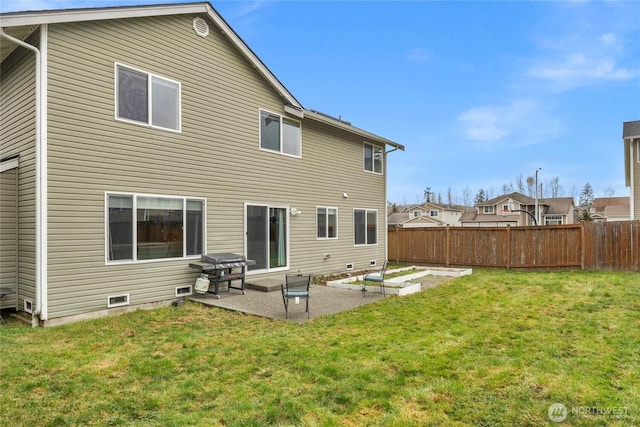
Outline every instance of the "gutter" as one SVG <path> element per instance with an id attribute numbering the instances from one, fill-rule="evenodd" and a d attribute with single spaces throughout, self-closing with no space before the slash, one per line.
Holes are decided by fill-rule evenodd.
<path id="1" fill-rule="evenodd" d="M 35 53 L 35 145 L 36 167 L 36 210 L 35 214 L 36 226 L 36 239 L 35 243 L 36 261 L 36 307 L 32 317 L 32 326 L 39 326 L 39 320 L 47 320 L 47 304 L 43 297 L 46 293 L 47 275 L 47 162 L 47 151 L 46 132 L 43 125 L 46 121 L 46 113 L 44 96 L 45 92 L 44 87 L 43 70 L 46 66 L 43 60 L 41 50 L 8 34 L 0 26 L 0 39 L 4 38 Z M 41 47 L 46 53 L 46 45 L 48 26 L 45 24 L 40 27 Z"/>

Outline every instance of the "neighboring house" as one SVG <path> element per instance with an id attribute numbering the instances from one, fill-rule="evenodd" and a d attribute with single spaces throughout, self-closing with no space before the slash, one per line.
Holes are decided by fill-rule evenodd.
<path id="1" fill-rule="evenodd" d="M 1 14 L 0 153 L 2 223 L 0 260 L 1 286 L 15 289 L 15 298 L 4 298 L 1 306 L 32 314 L 35 324 L 48 325 L 163 304 L 190 293 L 198 272 L 187 265 L 205 253 L 236 252 L 256 261 L 246 280 L 283 279 L 286 272 L 327 273 L 382 265 L 386 257 L 386 148 L 403 150 L 404 146 L 315 111 L 304 108 L 208 3 L 181 4 L 15 13 Z"/>
<path id="2" fill-rule="evenodd" d="M 589 211 L 594 220 L 604 222 L 609 221 L 626 221 L 630 220 L 630 197 L 606 197 L 604 198 L 595 198 L 592 205 L 590 206 Z"/>
<path id="3" fill-rule="evenodd" d="M 460 226 L 460 218 L 466 208 L 458 206 L 450 206 L 443 204 L 426 202 L 422 205 L 413 206 L 405 209 L 398 213 L 393 213 L 388 216 L 387 223 L 390 228 L 409 228 L 430 227 L 445 226 L 449 225 L 454 226 Z"/>
<path id="4" fill-rule="evenodd" d="M 477 205 L 475 209 L 469 210 L 462 215 L 461 222 L 463 226 L 510 226 L 551 225 L 570 224 L 575 223 L 574 216 L 575 209 L 573 198 L 569 197 L 538 199 L 538 212 L 539 220 L 536 220 L 536 203 L 535 199 L 516 192 L 505 195 L 502 195 Z"/>
<path id="5" fill-rule="evenodd" d="M 630 220 L 636 220 L 640 219 L 640 120 L 623 123 L 623 136 L 625 169 L 625 185 L 630 188 Z"/>

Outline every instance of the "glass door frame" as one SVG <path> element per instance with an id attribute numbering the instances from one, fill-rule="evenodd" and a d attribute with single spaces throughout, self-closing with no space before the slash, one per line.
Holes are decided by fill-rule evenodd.
<path id="1" fill-rule="evenodd" d="M 249 267 L 247 274 L 253 274 L 268 273 L 280 271 L 288 271 L 290 268 L 290 252 L 291 248 L 290 243 L 290 232 L 289 209 L 289 205 L 245 202 L 244 205 L 244 255 L 249 259 L 251 259 L 248 253 L 248 226 L 247 222 L 248 218 L 247 211 L 248 207 L 251 206 L 266 208 L 268 218 L 270 209 L 284 209 L 284 218 L 286 219 L 285 238 L 286 262 L 284 266 L 272 268 L 270 266 L 271 255 L 270 252 L 270 244 L 269 244 L 271 236 L 269 228 L 269 222 L 265 223 L 267 240 L 266 254 L 267 268 L 255 269 L 253 270 Z"/>

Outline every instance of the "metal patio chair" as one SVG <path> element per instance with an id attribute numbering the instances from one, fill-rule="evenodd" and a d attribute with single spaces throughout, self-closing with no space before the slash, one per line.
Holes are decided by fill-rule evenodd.
<path id="1" fill-rule="evenodd" d="M 309 309 L 311 274 L 286 274 L 285 279 L 285 283 L 281 285 L 282 296 L 285 308 L 285 317 L 288 318 L 288 314 L 289 300 L 299 298 L 297 299 L 306 299 L 306 310 L 308 318 L 310 318 Z"/>
<path id="2" fill-rule="evenodd" d="M 363 278 L 364 283 L 362 289 L 363 297 L 366 296 L 367 288 L 366 290 L 367 281 L 373 282 L 375 283 L 379 283 L 384 298 L 385 295 L 384 278 L 388 263 L 387 259 L 383 264 L 383 265 L 380 271 L 365 274 Z"/>

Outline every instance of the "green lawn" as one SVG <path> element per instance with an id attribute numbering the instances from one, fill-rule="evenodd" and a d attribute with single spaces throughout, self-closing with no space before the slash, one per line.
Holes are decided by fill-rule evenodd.
<path id="1" fill-rule="evenodd" d="M 305 426 L 423 426 L 428 425 L 521 426 L 560 425 L 549 421 L 548 407 L 561 402 L 570 411 L 564 425 L 588 426 L 597 425 L 640 425 L 640 274 L 628 273 L 567 272 L 557 273 L 525 273 L 483 270 L 407 297 L 392 297 L 346 312 L 301 324 L 253 317 L 191 303 L 51 328 L 34 329 L 12 322 L 0 327 L 0 424 L 15 426 L 119 425 L 154 426 Z"/>

